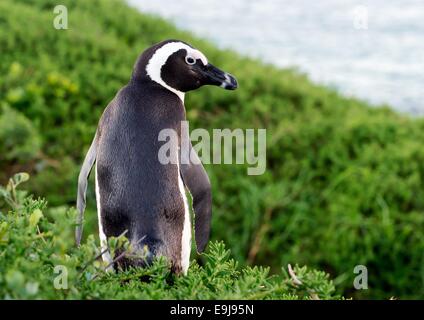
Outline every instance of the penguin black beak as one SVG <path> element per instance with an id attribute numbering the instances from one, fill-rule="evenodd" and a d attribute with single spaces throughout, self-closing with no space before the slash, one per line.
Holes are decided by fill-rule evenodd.
<path id="1" fill-rule="evenodd" d="M 204 65 L 201 72 L 204 77 L 206 81 L 205 85 L 206 84 L 219 86 L 227 90 L 234 90 L 238 87 L 237 81 L 234 76 L 228 73 L 223 71 L 209 63 L 205 67 Z"/>

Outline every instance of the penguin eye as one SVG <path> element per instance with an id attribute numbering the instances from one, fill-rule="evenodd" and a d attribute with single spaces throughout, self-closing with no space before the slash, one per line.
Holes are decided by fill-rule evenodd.
<path id="1" fill-rule="evenodd" d="M 186 55 L 185 60 L 188 65 L 193 65 L 197 62 L 196 61 L 193 57 L 189 56 L 187 56 Z"/>

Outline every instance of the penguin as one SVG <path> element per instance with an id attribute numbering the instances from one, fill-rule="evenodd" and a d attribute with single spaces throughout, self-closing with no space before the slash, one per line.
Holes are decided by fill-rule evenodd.
<path id="1" fill-rule="evenodd" d="M 194 227 L 196 247 L 199 253 L 203 252 L 209 239 L 212 209 L 211 185 L 207 173 L 192 147 L 187 131 L 182 129 L 181 122 L 186 120 L 184 100 L 185 93 L 207 85 L 218 86 L 228 90 L 235 90 L 238 85 L 234 76 L 212 65 L 203 53 L 185 42 L 178 40 L 165 40 L 146 49 L 136 60 L 130 80 L 116 95 L 105 109 L 99 121 L 95 136 L 83 162 L 78 179 L 76 243 L 80 244 L 82 235 L 83 217 L 85 209 L 88 178 L 94 165 L 95 168 L 95 184 L 99 234 L 102 251 L 102 259 L 113 267 L 145 266 L 151 263 L 154 257 L 165 256 L 169 261 L 173 273 L 186 275 L 189 265 L 191 248 L 192 226 L 186 191 L 191 194 L 194 214 Z M 180 151 L 170 156 L 175 160 L 163 165 L 158 159 L 158 154 L 161 144 L 158 140 L 159 133 L 165 129 L 173 129 L 177 134 L 178 145 L 170 149 L 179 151 L 183 143 L 189 146 L 190 152 L 195 154 L 197 161 L 181 161 Z M 107 238 L 125 234 L 137 253 L 148 252 L 141 258 L 135 255 L 114 261 L 107 247 Z"/>

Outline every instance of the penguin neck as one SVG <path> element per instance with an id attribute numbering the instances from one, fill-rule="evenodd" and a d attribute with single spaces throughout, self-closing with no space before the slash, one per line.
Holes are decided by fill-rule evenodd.
<path id="1" fill-rule="evenodd" d="M 167 90 L 172 92 L 178 96 L 184 106 L 185 93 L 176 89 L 173 88 L 169 86 L 164 83 L 162 84 L 158 84 L 160 85 Z"/>
<path id="2" fill-rule="evenodd" d="M 184 106 L 185 95 L 185 92 L 183 92 L 171 87 L 164 82 L 160 83 L 154 80 L 150 79 L 150 78 L 147 74 L 141 75 L 133 74 L 131 81 L 132 82 L 136 84 L 143 85 L 154 85 L 159 86 L 164 89 L 171 92 L 177 96 L 181 101 Z"/>

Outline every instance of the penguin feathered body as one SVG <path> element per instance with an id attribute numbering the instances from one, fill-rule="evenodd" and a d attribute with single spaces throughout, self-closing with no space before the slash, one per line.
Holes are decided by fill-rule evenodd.
<path id="1" fill-rule="evenodd" d="M 166 256 L 171 262 L 173 272 L 186 274 L 188 268 L 191 245 L 191 222 L 185 190 L 186 186 L 193 198 L 195 233 L 198 251 L 203 251 L 209 238 L 211 214 L 211 191 L 209 179 L 201 163 L 182 164 L 179 151 L 169 156 L 174 160 L 167 164 L 162 164 L 158 159 L 159 150 L 162 144 L 158 139 L 159 133 L 165 129 L 170 129 L 177 133 L 178 143 L 174 150 L 180 150 L 183 139 L 189 139 L 188 132 L 181 132 L 181 122 L 186 120 L 185 108 L 182 100 L 185 92 L 204 84 L 216 84 L 220 81 L 230 81 L 224 76 L 211 76 L 206 81 L 209 71 L 201 54 L 194 51 L 190 54 L 196 58 L 205 75 L 193 79 L 185 74 L 184 65 L 181 61 L 191 50 L 186 43 L 169 40 L 160 43 L 146 50 L 137 60 L 131 79 L 127 85 L 120 90 L 104 111 L 99 123 L 95 137 L 83 164 L 79 179 L 77 207 L 80 214 L 76 237 L 78 245 L 81 239 L 82 227 L 82 216 L 85 206 L 85 194 L 87 186 L 87 179 L 94 162 L 96 162 L 96 194 L 99 219 L 99 232 L 103 250 L 107 248 L 107 237 L 116 237 L 126 232 L 126 236 L 137 250 L 143 251 L 144 246 L 148 248 L 147 264 L 155 256 Z M 147 260 L 125 257 L 116 262 L 116 266 L 144 266 Z M 163 56 L 159 64 L 159 80 L 147 72 L 149 64 L 158 63 L 158 53 Z M 106 254 L 102 257 L 110 262 L 112 258 Z M 186 79 L 178 78 L 181 73 Z M 189 140 L 185 142 L 192 148 Z"/>

